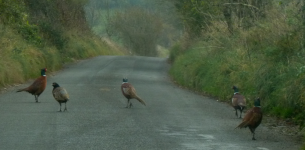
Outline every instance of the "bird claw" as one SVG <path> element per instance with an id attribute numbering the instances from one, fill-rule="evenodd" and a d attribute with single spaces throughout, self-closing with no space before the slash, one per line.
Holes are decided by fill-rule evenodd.
<path id="1" fill-rule="evenodd" d="M 252 140 L 256 140 L 254 136 L 254 133 L 252 139 Z"/>
<path id="2" fill-rule="evenodd" d="M 128 105 L 124 108 L 131 108 L 131 106 L 133 106 L 131 102 L 128 104 L 130 105 L 126 104 Z"/>

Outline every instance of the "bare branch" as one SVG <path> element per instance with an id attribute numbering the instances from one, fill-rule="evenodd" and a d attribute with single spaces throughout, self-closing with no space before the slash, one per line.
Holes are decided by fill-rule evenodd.
<path id="1" fill-rule="evenodd" d="M 237 3 L 225 3 L 222 5 L 241 5 L 254 8 L 258 10 L 259 10 L 259 8 L 255 6 L 249 4 Z"/>

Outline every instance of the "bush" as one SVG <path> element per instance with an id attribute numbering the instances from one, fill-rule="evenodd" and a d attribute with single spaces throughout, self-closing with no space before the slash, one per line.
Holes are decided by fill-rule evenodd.
<path id="1" fill-rule="evenodd" d="M 44 39 L 45 40 L 49 42 L 53 45 L 55 45 L 55 47 L 63 52 L 62 49 L 63 49 L 65 44 L 67 41 L 67 40 L 62 33 L 64 33 L 63 29 L 62 29 L 59 27 L 54 26 L 49 22 L 41 21 L 38 26 L 39 26 L 41 32 Z"/>
<path id="2" fill-rule="evenodd" d="M 42 41 L 40 36 L 39 35 L 39 30 L 37 26 L 36 25 L 32 25 L 28 24 L 28 22 L 25 24 L 21 24 L 17 26 L 17 29 L 20 35 L 21 34 L 24 38 L 24 39 L 31 43 L 32 43 L 38 46 L 40 45 Z"/>
<path id="3" fill-rule="evenodd" d="M 237 30 L 238 28 L 234 27 L 235 31 L 231 34 L 225 25 L 216 21 L 212 24 L 207 32 L 202 36 L 200 41 L 198 41 L 190 47 L 183 50 L 182 46 L 174 46 L 171 51 L 170 58 L 174 62 L 170 72 L 174 79 L 180 84 L 187 87 L 201 91 L 209 95 L 216 97 L 220 100 L 225 101 L 230 103 L 233 91 L 231 88 L 234 84 L 239 87 L 242 94 L 246 96 L 247 100 L 251 101 L 257 97 L 261 98 L 262 107 L 264 112 L 283 118 L 291 118 L 297 123 L 303 125 L 305 115 L 302 111 L 305 109 L 304 102 L 305 81 L 304 66 L 305 62 L 304 58 L 305 54 L 303 41 L 304 41 L 301 21 L 296 21 L 296 14 L 290 14 L 292 10 L 298 10 L 293 7 L 286 7 L 288 14 L 280 15 L 283 11 L 275 6 L 266 13 L 266 18 L 256 22 L 257 25 L 250 28 Z M 252 107 L 252 102 L 248 102 L 248 107 Z M 183 45 L 184 40 L 179 44 Z"/>
<path id="4" fill-rule="evenodd" d="M 0 43 L 1 47 L 0 54 L 0 87 L 15 83 L 21 83 L 30 78 L 36 78 L 39 74 L 41 68 L 47 67 L 49 71 L 54 71 L 60 69 L 64 63 L 73 61 L 76 59 L 81 59 L 100 55 L 113 54 L 122 54 L 122 52 L 118 50 L 112 50 L 102 40 L 91 33 L 86 25 L 84 14 L 82 7 L 87 0 L 60 1 L 32 0 L 0 0 Z"/>
<path id="5" fill-rule="evenodd" d="M 118 12 L 113 18 L 109 24 L 108 29 L 112 31 L 119 39 L 121 39 L 125 47 L 132 51 L 136 54 L 146 56 L 157 56 L 157 45 L 158 39 L 162 30 L 162 24 L 160 18 L 156 15 L 142 9 L 138 8 L 131 8 L 122 12 Z"/>

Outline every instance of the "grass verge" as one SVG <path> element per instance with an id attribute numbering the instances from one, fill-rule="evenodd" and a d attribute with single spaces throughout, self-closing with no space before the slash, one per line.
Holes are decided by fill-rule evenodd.
<path id="1" fill-rule="evenodd" d="M 0 53 L 0 87 L 4 87 L 11 84 L 18 83 L 22 83 L 29 79 L 38 77 L 41 68 L 47 67 L 49 71 L 55 71 L 61 68 L 64 63 L 76 61 L 75 60 L 88 58 L 100 55 L 122 55 L 127 54 L 119 49 L 114 49 L 110 46 L 105 41 L 98 37 L 90 35 L 78 35 L 73 32 L 69 33 L 68 31 L 65 36 L 66 40 L 67 39 L 63 48 L 59 49 L 52 45 L 47 43 L 43 43 L 43 44 L 39 46 L 30 44 L 28 41 L 24 40 L 24 38 L 14 30 L 8 27 L 0 26 L 0 46 L 1 44 Z"/>

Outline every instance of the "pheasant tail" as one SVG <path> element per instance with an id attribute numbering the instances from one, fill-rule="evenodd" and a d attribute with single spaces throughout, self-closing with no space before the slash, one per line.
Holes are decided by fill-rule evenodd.
<path id="1" fill-rule="evenodd" d="M 246 128 L 248 123 L 247 121 L 244 121 L 235 128 Z"/>
<path id="2" fill-rule="evenodd" d="M 26 88 L 22 89 L 18 89 L 16 92 L 28 91 L 26 90 L 29 88 Z"/>
<path id="3" fill-rule="evenodd" d="M 145 101 L 140 98 L 141 97 L 135 96 L 135 100 L 136 99 L 141 103 L 146 106 L 146 105 Z"/>

